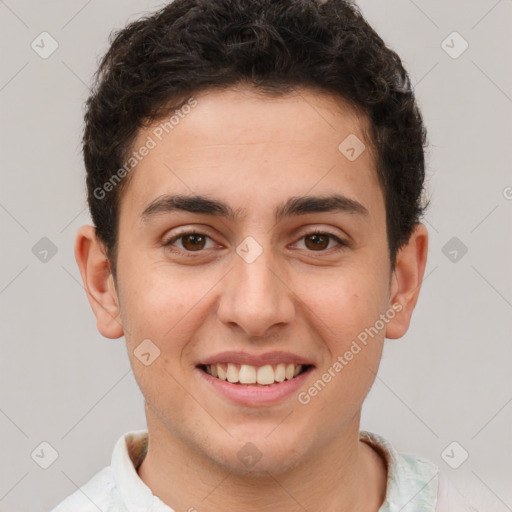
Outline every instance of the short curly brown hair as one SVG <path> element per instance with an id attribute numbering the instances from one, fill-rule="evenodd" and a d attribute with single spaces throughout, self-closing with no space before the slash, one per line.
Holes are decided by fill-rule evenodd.
<path id="1" fill-rule="evenodd" d="M 270 95 L 286 94 L 296 86 L 312 87 L 342 97 L 371 120 L 371 142 L 376 151 L 376 168 L 385 199 L 387 231 L 391 269 L 395 267 L 397 251 L 406 243 L 426 207 L 421 203 L 425 173 L 424 151 L 426 144 L 426 130 L 412 90 L 409 77 L 398 55 L 389 49 L 352 2 L 344 0 L 175 0 L 156 12 L 133 22 L 110 36 L 110 47 L 100 63 L 92 92 L 86 103 L 83 151 L 87 177 L 88 204 L 98 237 L 105 245 L 115 279 L 120 201 L 128 180 L 124 179 L 107 194 L 103 188 L 123 165 L 139 129 L 172 112 L 198 91 L 231 87 L 248 82 L 258 90 Z"/>

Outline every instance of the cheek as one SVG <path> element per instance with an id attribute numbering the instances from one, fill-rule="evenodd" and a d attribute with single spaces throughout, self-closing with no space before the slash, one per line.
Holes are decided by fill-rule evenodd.
<path id="1" fill-rule="evenodd" d="M 182 381 L 190 363 L 190 352 L 193 348 L 198 329 L 204 322 L 212 307 L 208 300 L 208 294 L 215 282 L 206 276 L 202 279 L 194 278 L 188 273 L 184 274 L 168 265 L 159 264 L 145 269 L 141 267 L 129 277 L 125 279 L 123 291 L 126 299 L 122 304 L 122 319 L 127 328 L 125 336 L 133 370 L 137 380 L 146 397 L 153 403 L 158 403 L 162 389 L 166 389 L 165 395 L 174 397 L 171 403 L 180 402 L 180 386 L 175 380 Z M 145 367 L 136 357 L 141 341 L 148 339 L 156 345 L 155 353 L 159 354 L 151 366 Z"/>
<path id="2" fill-rule="evenodd" d="M 388 282 L 382 270 L 370 265 L 361 265 L 361 268 L 340 268 L 337 277 L 324 280 L 321 286 L 308 298 L 308 305 L 310 309 L 322 323 L 318 324 L 324 326 L 322 330 L 332 342 L 342 348 L 366 328 L 372 326 L 386 310 L 388 298 Z"/>
<path id="3" fill-rule="evenodd" d="M 180 321 L 194 305 L 193 299 L 198 292 L 194 290 L 193 283 L 168 265 L 137 262 L 135 258 L 130 262 L 126 262 L 119 274 L 122 283 L 121 298 L 121 316 L 126 319 L 126 325 L 131 336 L 154 337 L 161 340 L 171 330 L 180 328 Z"/>
<path id="4" fill-rule="evenodd" d="M 329 373 L 325 377 L 329 382 L 330 393 L 325 393 L 320 402 L 331 400 L 333 392 L 337 398 L 333 401 L 341 404 L 360 403 L 370 388 L 378 369 L 387 325 L 380 315 L 387 314 L 388 282 L 383 268 L 366 264 L 357 270 L 354 268 L 340 271 L 339 279 L 323 284 L 322 293 L 317 294 L 311 308 L 315 313 L 315 328 L 320 331 L 329 353 L 329 358 L 325 362 L 321 373 Z"/>
<path id="5" fill-rule="evenodd" d="M 185 410 L 187 406 L 180 384 L 183 380 L 182 355 L 187 343 L 193 335 L 199 309 L 193 305 L 198 301 L 193 299 L 195 291 L 190 287 L 186 287 L 168 271 L 164 276 L 163 268 L 159 270 L 141 267 L 126 278 L 124 290 L 126 298 L 122 310 L 123 326 L 127 318 L 127 331 L 125 335 L 130 360 L 134 375 L 145 398 L 154 410 L 164 414 L 173 414 L 178 410 Z M 143 352 L 149 352 L 153 361 L 148 365 L 144 364 Z M 148 348 L 142 351 L 143 342 Z"/>

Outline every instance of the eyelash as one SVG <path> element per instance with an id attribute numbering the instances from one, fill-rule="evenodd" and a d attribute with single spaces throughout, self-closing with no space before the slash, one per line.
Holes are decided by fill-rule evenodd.
<path id="1" fill-rule="evenodd" d="M 183 254 L 187 257 L 195 257 L 205 250 L 191 251 L 187 251 L 183 249 L 175 249 L 172 244 L 183 237 L 194 234 L 203 236 L 212 239 L 209 236 L 196 230 L 188 230 L 174 235 L 173 237 L 162 243 L 162 245 L 174 253 L 178 253 Z M 299 240 L 312 235 L 326 235 L 337 242 L 338 242 L 338 246 L 331 249 L 336 253 L 345 249 L 351 245 L 332 233 L 326 231 L 314 230 L 303 235 Z M 314 251 L 309 252 L 327 252 L 328 250 Z"/>

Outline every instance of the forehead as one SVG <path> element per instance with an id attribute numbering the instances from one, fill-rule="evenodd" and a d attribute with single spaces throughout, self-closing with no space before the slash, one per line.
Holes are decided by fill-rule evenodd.
<path id="1" fill-rule="evenodd" d="M 140 215 L 151 200 L 164 194 L 212 195 L 226 200 L 242 217 L 251 205 L 255 206 L 280 195 L 280 204 L 283 195 L 300 196 L 313 191 L 324 195 L 336 188 L 346 196 L 371 202 L 380 192 L 371 145 L 367 135 L 369 126 L 368 119 L 360 114 L 346 102 L 325 92 L 308 89 L 295 89 L 292 93 L 282 96 L 269 96 L 258 94 L 253 88 L 239 88 L 220 91 L 210 91 L 194 96 L 189 104 L 194 106 L 174 112 L 139 131 L 131 150 L 138 153 L 145 146 L 150 147 L 134 168 L 122 204 Z"/>

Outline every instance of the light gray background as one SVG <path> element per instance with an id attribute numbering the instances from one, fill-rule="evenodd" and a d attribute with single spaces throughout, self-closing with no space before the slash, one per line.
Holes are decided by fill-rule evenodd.
<path id="1" fill-rule="evenodd" d="M 507 0 L 451 1 L 361 0 L 363 13 L 384 39 L 401 55 L 411 75 L 429 132 L 428 191 L 433 200 L 427 217 L 430 245 L 426 277 L 411 327 L 404 339 L 387 341 L 379 375 L 363 409 L 362 428 L 386 436 L 398 449 L 423 455 L 438 464 L 455 485 L 483 510 L 512 511 L 512 482 L 511 291 L 511 184 L 511 2 Z M 85 201 L 84 171 L 81 156 L 82 107 L 98 58 L 106 49 L 109 32 L 164 4 L 147 0 L 31 1 L 0 1 L 0 38 L 1 172 L 0 217 L 2 233 L 0 283 L 1 366 L 0 431 L 1 444 L 0 511 L 47 511 L 109 463 L 114 442 L 128 430 L 145 428 L 142 397 L 132 376 L 123 339 L 107 340 L 98 333 L 73 255 L 74 236 L 79 226 L 90 222 Z M 43 30 L 49 32 L 60 46 L 48 59 L 42 59 L 30 46 Z M 58 459 L 45 471 L 30 456 L 44 440 L 58 452 Z M 455 440 L 470 456 L 458 469 L 452 469 L 440 455 Z M 467 50 L 455 60 L 440 45 L 455 30 L 470 44 Z M 31 250 L 45 236 L 57 246 L 57 254 L 42 263 Z M 453 236 L 469 249 L 454 263 L 441 250 Z M 456 52 L 461 42 L 451 39 L 447 42 Z M 462 449 L 457 445 L 451 459 L 461 457 Z"/>

